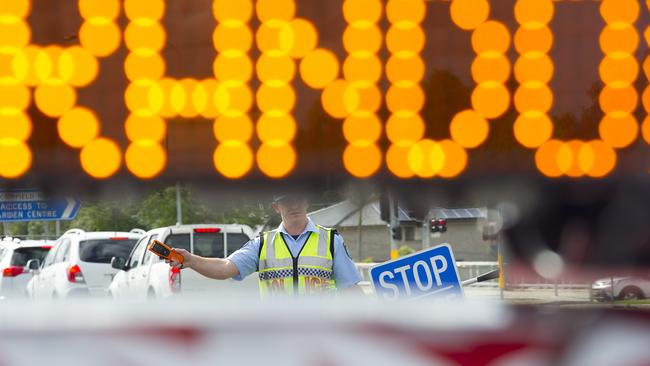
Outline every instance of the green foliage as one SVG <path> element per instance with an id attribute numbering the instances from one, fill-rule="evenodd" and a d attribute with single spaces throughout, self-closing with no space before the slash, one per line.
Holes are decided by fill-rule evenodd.
<path id="1" fill-rule="evenodd" d="M 398 249 L 398 257 L 401 257 L 409 255 L 415 253 L 415 250 L 412 248 L 408 246 L 405 245 L 399 248 Z"/>
<path id="2" fill-rule="evenodd" d="M 84 202 L 76 219 L 70 223 L 70 227 L 79 228 L 88 231 L 127 231 L 134 228 L 143 228 L 142 222 L 134 215 L 135 209 L 134 205 L 125 204 L 121 202 Z"/>
<path id="3" fill-rule="evenodd" d="M 360 262 L 363 263 L 374 263 L 375 261 L 373 257 L 368 257 L 364 259 Z"/>
<path id="4" fill-rule="evenodd" d="M 148 230 L 153 228 L 174 225 L 177 223 L 176 201 L 176 187 L 172 186 L 155 191 L 145 198 L 138 206 L 135 213 L 136 217 L 140 220 L 142 227 Z M 183 224 L 194 224 L 215 222 L 214 218 L 207 209 L 196 201 L 189 188 L 185 187 L 181 187 L 181 208 Z"/>

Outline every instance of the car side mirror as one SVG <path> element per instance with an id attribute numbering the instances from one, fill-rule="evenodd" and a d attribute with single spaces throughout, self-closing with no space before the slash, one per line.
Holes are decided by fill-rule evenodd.
<path id="1" fill-rule="evenodd" d="M 39 259 L 30 259 L 26 264 L 26 266 L 29 271 L 30 272 L 34 273 L 39 271 L 40 270 L 40 266 L 41 264 Z"/>
<path id="2" fill-rule="evenodd" d="M 122 257 L 112 257 L 111 262 L 111 267 L 115 269 L 122 270 L 128 270 L 124 267 L 126 267 L 126 259 Z"/>

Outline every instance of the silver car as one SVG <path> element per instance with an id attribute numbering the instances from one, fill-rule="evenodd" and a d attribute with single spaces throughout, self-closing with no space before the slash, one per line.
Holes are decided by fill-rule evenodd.
<path id="1" fill-rule="evenodd" d="M 650 297 L 650 275 L 645 276 L 631 277 L 621 277 L 605 278 L 599 279 L 592 284 L 591 289 L 591 299 L 597 301 L 626 300 L 630 300 L 645 299 Z"/>

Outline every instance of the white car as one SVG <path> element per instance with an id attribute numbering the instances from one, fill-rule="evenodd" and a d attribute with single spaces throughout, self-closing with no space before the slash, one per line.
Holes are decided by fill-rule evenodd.
<path id="1" fill-rule="evenodd" d="M 57 241 L 41 264 L 39 260 L 31 260 L 27 267 L 35 274 L 27 286 L 27 292 L 29 297 L 35 300 L 50 299 L 63 299 L 80 296 L 106 296 L 106 290 L 116 272 L 111 266 L 111 257 L 127 255 L 142 236 L 143 230 L 135 229 L 130 232 L 85 232 L 79 229 L 71 229 L 64 233 Z"/>
<path id="2" fill-rule="evenodd" d="M 650 275 L 634 277 L 616 277 L 599 279 L 592 284 L 590 296 L 592 300 L 601 301 L 611 301 L 612 297 L 617 300 L 633 300 L 650 298 Z"/>
<path id="3" fill-rule="evenodd" d="M 21 240 L 17 238 L 5 238 L 0 243 L 0 270 L 3 274 L 0 278 L 0 300 L 10 298 L 24 297 L 26 294 L 26 286 L 32 275 L 26 267 L 27 262 L 33 259 L 42 260 L 46 255 L 55 241 L 43 240 Z"/>
<path id="4" fill-rule="evenodd" d="M 112 298 L 122 300 L 126 299 L 143 300 L 150 298 L 165 298 L 177 293 L 188 294 L 204 294 L 214 291 L 229 290 L 258 291 L 257 276 L 250 276 L 245 280 L 240 282 L 232 280 L 220 281 L 205 277 L 190 269 L 180 270 L 171 267 L 147 249 L 148 244 L 155 239 L 163 242 L 172 247 L 185 249 L 192 253 L 205 257 L 224 258 L 240 248 L 254 236 L 253 230 L 249 226 L 236 224 L 201 224 L 199 225 L 179 225 L 154 229 L 146 233 L 134 248 L 130 255 L 113 259 L 112 264 L 116 269 L 121 269 L 115 276 L 108 290 Z"/>

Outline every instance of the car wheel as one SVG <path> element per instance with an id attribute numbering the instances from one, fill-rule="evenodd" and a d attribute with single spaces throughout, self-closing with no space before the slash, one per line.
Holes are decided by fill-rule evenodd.
<path id="1" fill-rule="evenodd" d="M 644 295 L 640 288 L 633 286 L 624 287 L 619 296 L 619 299 L 624 300 L 634 300 L 643 299 Z"/>

